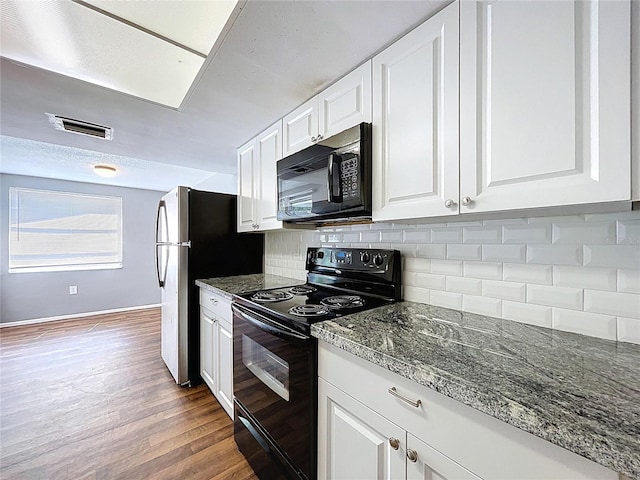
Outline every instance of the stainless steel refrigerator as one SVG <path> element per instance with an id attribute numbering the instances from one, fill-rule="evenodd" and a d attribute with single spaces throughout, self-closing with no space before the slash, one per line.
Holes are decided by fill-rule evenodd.
<path id="1" fill-rule="evenodd" d="M 261 273 L 263 269 L 264 238 L 260 233 L 236 233 L 237 205 L 236 196 L 194 190 L 187 187 L 178 187 L 163 196 L 157 210 L 155 251 L 158 282 L 161 289 L 162 309 L 161 332 L 161 356 L 175 380 L 181 386 L 200 384 L 199 319 L 199 290 L 195 283 L 195 279 L 254 273 Z"/>

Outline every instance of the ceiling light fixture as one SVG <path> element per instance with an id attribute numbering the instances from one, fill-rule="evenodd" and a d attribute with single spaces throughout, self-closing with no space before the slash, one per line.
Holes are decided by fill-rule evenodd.
<path id="1" fill-rule="evenodd" d="M 93 167 L 96 174 L 103 177 L 111 177 L 115 175 L 117 171 L 116 168 L 110 166 L 104 165 L 96 165 Z"/>

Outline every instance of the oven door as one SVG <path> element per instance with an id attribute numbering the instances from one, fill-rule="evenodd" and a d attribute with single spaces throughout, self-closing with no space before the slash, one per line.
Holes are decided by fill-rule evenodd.
<path id="1" fill-rule="evenodd" d="M 242 409 L 259 428 L 254 429 L 269 437 L 267 443 L 274 444 L 304 478 L 315 478 L 316 460 L 317 384 L 317 343 L 314 338 L 283 326 L 261 314 L 234 303 L 233 307 L 234 317 L 234 397 Z"/>

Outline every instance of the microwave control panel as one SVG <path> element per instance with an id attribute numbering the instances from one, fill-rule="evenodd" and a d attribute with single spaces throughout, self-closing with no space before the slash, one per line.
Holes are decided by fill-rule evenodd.
<path id="1" fill-rule="evenodd" d="M 352 157 L 341 160 L 341 174 L 343 199 L 353 198 L 359 196 L 359 177 L 358 156 L 355 155 Z"/>

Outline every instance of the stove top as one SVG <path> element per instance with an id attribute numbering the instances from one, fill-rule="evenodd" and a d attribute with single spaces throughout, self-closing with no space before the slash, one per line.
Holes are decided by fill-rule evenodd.
<path id="1" fill-rule="evenodd" d="M 238 296 L 244 299 L 241 303 L 268 314 L 277 316 L 284 319 L 309 326 L 313 323 L 372 308 L 389 303 L 391 300 L 369 296 L 364 294 L 356 294 L 318 285 L 307 284 L 246 293 Z"/>
<path id="2" fill-rule="evenodd" d="M 308 333 L 313 323 L 381 306 L 400 299 L 400 253 L 395 250 L 336 248 L 308 248 L 306 260 L 307 271 L 307 283 L 280 288 L 245 293 L 236 297 L 236 302 L 271 319 Z"/>

